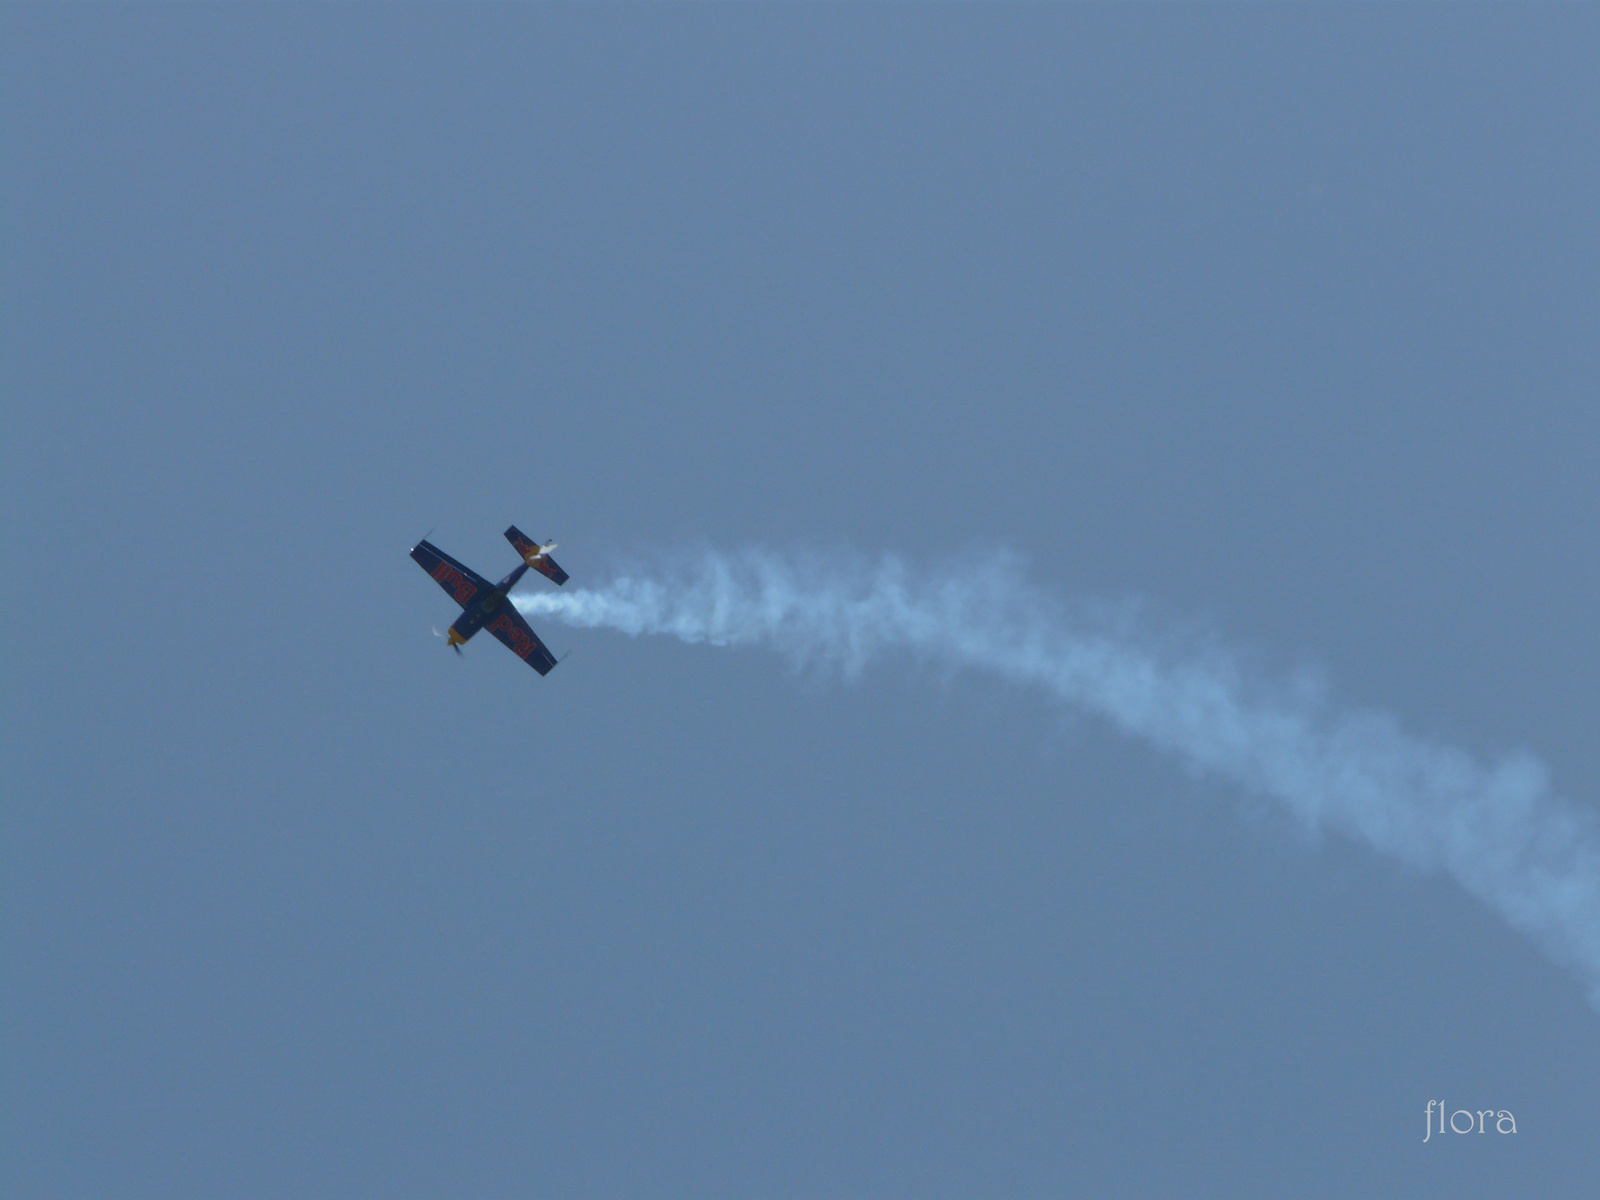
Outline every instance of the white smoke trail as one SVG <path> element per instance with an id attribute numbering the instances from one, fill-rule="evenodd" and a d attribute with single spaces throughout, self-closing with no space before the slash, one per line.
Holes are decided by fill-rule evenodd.
<path id="1" fill-rule="evenodd" d="M 1412 738 L 1383 712 L 1332 710 L 1313 688 L 1275 689 L 1243 672 L 1236 659 L 1213 648 L 1165 653 L 1130 625 L 1074 612 L 1027 582 L 1012 559 L 955 562 L 939 574 L 918 578 L 891 557 L 877 562 L 748 551 L 732 555 L 707 551 L 671 559 L 659 569 L 619 574 L 602 588 L 516 596 L 517 606 L 531 616 L 552 616 L 571 625 L 674 636 L 690 643 L 770 646 L 798 661 L 832 664 L 852 675 L 877 656 L 899 652 L 942 665 L 983 669 L 1012 682 L 1034 685 L 1199 768 L 1281 802 L 1311 830 L 1332 829 L 1423 870 L 1442 870 L 1580 978 L 1594 1007 L 1600 1010 L 1600 833 L 1595 816 L 1549 792 L 1542 764 L 1523 753 L 1488 766 L 1461 751 Z"/>

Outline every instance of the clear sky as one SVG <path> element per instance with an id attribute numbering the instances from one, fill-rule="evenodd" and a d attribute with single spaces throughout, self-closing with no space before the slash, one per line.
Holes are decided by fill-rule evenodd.
<path id="1" fill-rule="evenodd" d="M 1144 629 L 1233 649 L 1261 680 L 1323 672 L 1338 706 L 1388 711 L 1412 736 L 1481 758 L 1536 754 L 1556 794 L 1595 813 L 1600 711 L 1600 11 L 1593 7 L 9 6 L 0 10 L 4 527 L 4 1187 L 14 1197 L 481 1197 L 1581 1196 L 1600 1171 L 1600 1019 L 1577 980 L 1446 876 L 1408 868 L 1353 840 L 1309 837 L 1277 804 L 1005 678 L 888 657 L 849 680 L 757 647 L 718 648 L 539 621 L 564 664 L 544 680 L 484 638 L 459 661 L 429 634 L 455 612 L 405 554 L 421 534 L 493 578 L 515 564 L 503 527 L 556 537 L 574 588 L 603 581 L 631 555 L 712 548 L 884 555 L 954 573 L 1006 547 L 1041 591 L 1070 603 L 1139 602 Z M 1423 1136 L 1427 1102 L 1515 1113 L 1516 1135 Z"/>

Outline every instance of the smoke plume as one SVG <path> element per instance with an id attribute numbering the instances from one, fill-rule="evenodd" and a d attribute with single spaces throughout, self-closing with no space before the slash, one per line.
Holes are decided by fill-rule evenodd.
<path id="1" fill-rule="evenodd" d="M 1593 814 L 1551 793 L 1540 761 L 1521 753 L 1487 764 L 1460 750 L 1418 740 L 1381 711 L 1337 710 L 1314 685 L 1279 686 L 1244 669 L 1237 657 L 1205 643 L 1177 649 L 1141 630 L 1126 614 L 1070 608 L 1027 581 L 1014 560 L 956 561 L 938 573 L 916 575 L 892 557 L 869 563 L 842 556 L 707 551 L 667 560 L 658 568 L 620 573 L 600 588 L 516 596 L 521 611 L 578 626 L 674 636 L 688 643 L 771 647 L 796 661 L 858 672 L 875 659 L 898 654 L 945 667 L 979 670 L 1044 691 L 1208 773 L 1281 803 L 1310 830 L 1342 833 L 1423 871 L 1442 870 L 1576 975 L 1600 1010 L 1600 832 Z"/>

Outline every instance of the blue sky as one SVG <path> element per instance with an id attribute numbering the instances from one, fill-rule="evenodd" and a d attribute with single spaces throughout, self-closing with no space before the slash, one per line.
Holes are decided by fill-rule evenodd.
<path id="1" fill-rule="evenodd" d="M 1534 753 L 1560 796 L 1592 812 L 1600 768 L 1596 449 L 1600 18 L 1587 8 L 7 7 L 4 11 L 5 498 L 5 1170 L 11 1195 L 1007 1196 L 1184 1194 L 1565 1196 L 1596 1171 L 1600 1022 L 1577 981 L 1455 885 L 1334 835 L 1312 840 L 1275 805 L 1004 679 L 886 659 L 854 679 L 792 669 L 781 654 L 539 624 L 565 663 L 545 680 L 481 641 L 459 662 L 428 634 L 454 614 L 404 553 L 421 533 L 493 577 L 515 564 L 500 529 L 557 537 L 575 585 L 601 582 L 632 556 L 701 546 L 895 554 L 927 571 L 1009 548 L 1037 587 L 1070 603 L 1138 601 L 1146 629 L 1232 648 L 1260 679 L 1324 672 L 1339 706 L 1389 711 L 1413 736 L 1482 758 Z M 1427 1101 L 1516 1112 L 1517 1135 L 1421 1140 Z"/>

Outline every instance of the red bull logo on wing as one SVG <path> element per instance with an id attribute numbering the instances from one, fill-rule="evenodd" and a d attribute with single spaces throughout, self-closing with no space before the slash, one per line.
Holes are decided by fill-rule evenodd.
<path id="1" fill-rule="evenodd" d="M 486 627 L 493 634 L 505 633 L 505 642 L 509 648 L 521 658 L 526 659 L 538 648 L 538 642 L 521 629 L 510 616 L 503 612 Z"/>
<path id="2" fill-rule="evenodd" d="M 433 578 L 449 591 L 458 604 L 464 606 L 474 597 L 476 590 L 475 585 L 447 562 L 441 562 L 431 574 Z"/>

